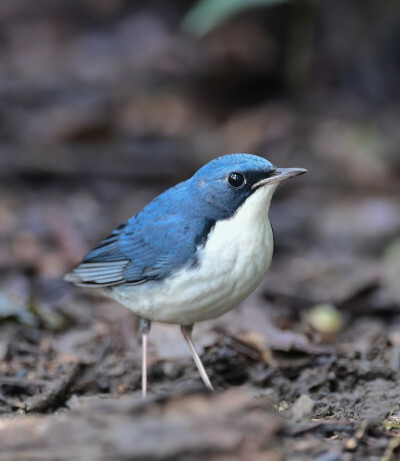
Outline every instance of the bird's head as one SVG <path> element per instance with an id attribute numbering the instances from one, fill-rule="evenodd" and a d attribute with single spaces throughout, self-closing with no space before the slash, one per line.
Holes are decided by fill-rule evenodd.
<path id="1" fill-rule="evenodd" d="M 272 196 L 278 184 L 287 179 L 297 176 L 306 172 L 304 168 L 277 168 L 267 160 L 255 155 L 241 153 L 227 155 L 214 159 L 198 170 L 191 180 L 192 185 L 207 204 L 217 212 L 219 219 L 228 218 L 252 196 L 255 207 L 268 207 Z"/>

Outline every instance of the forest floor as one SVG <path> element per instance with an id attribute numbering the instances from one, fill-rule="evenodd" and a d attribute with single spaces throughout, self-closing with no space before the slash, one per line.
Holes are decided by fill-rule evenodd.
<path id="1" fill-rule="evenodd" d="M 84 183 L 43 179 L 38 183 L 27 178 L 23 184 L 11 181 L 2 185 L 4 201 L 1 208 L 3 235 L 11 235 L 8 245 L 2 247 L 0 314 L 0 461 L 23 460 L 197 459 L 342 460 L 395 460 L 400 454 L 400 321 L 391 258 L 368 257 L 371 235 L 350 245 L 362 217 L 355 216 L 352 228 L 336 228 L 342 247 L 354 249 L 336 255 L 326 246 L 332 229 L 320 225 L 311 236 L 309 222 L 316 207 L 306 205 L 319 200 L 312 185 L 302 190 L 298 183 L 287 195 L 279 193 L 271 212 L 277 244 L 276 256 L 269 273 L 256 292 L 239 307 L 218 320 L 197 325 L 193 336 L 217 393 L 206 393 L 178 327 L 154 324 L 150 337 L 149 397 L 143 402 L 140 393 L 140 343 L 135 316 L 111 301 L 93 297 L 63 283 L 59 275 L 71 268 L 88 249 L 115 226 L 159 191 L 153 188 L 109 181 Z M 326 215 L 349 213 L 349 198 L 325 199 Z M 389 213 L 386 222 L 375 230 L 386 235 L 399 224 Z M 373 209 L 376 198 L 362 198 L 363 207 Z M 393 206 L 390 197 L 381 200 L 388 207 Z"/>

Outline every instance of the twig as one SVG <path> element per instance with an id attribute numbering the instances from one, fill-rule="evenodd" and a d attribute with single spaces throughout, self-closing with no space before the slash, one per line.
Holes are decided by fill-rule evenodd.
<path id="1" fill-rule="evenodd" d="M 388 444 L 382 456 L 379 461 L 390 461 L 392 458 L 392 456 L 396 450 L 400 447 L 400 437 L 397 436 L 389 440 Z"/>
<path id="2" fill-rule="evenodd" d="M 357 448 L 359 444 L 364 437 L 369 425 L 369 422 L 365 420 L 362 420 L 359 427 L 356 431 L 353 437 L 352 437 L 346 441 L 345 446 L 346 450 L 351 451 L 355 451 Z"/>
<path id="3" fill-rule="evenodd" d="M 0 386 L 4 385 L 18 387 L 23 388 L 38 387 L 42 387 L 46 386 L 50 383 L 49 382 L 44 380 L 33 380 L 21 378 L 5 376 L 1 377 L 0 378 Z"/>
<path id="4" fill-rule="evenodd" d="M 351 433 L 354 431 L 354 427 L 350 424 L 332 423 L 307 423 L 305 424 L 299 424 L 292 428 L 286 431 L 286 435 L 293 437 L 301 436 L 307 433 L 316 433 L 321 434 L 325 436 L 328 434 L 345 432 L 346 433 Z"/>
<path id="5" fill-rule="evenodd" d="M 78 376 L 81 370 L 81 363 L 73 362 L 69 371 L 64 377 L 54 382 L 41 394 L 32 397 L 25 402 L 24 409 L 27 412 L 44 412 L 50 409 L 52 409 L 64 403 L 67 396 L 68 392 Z"/>

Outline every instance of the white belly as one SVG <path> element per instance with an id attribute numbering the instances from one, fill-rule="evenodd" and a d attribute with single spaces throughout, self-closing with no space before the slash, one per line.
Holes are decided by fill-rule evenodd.
<path id="1" fill-rule="evenodd" d="M 151 281 L 135 286 L 123 285 L 114 287 L 111 296 L 140 316 L 154 321 L 186 325 L 218 317 L 228 311 L 245 298 L 255 289 L 262 279 L 270 264 L 273 251 L 273 239 L 272 230 L 267 216 L 270 201 L 274 188 L 270 187 L 257 190 L 239 209 L 233 217 L 227 220 L 219 221 L 211 232 L 204 248 L 198 254 L 198 265 L 193 268 L 188 267 L 177 271 L 174 275 L 163 281 Z"/>

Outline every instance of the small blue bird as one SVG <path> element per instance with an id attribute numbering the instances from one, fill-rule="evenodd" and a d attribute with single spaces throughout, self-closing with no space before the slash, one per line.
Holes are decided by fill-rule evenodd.
<path id="1" fill-rule="evenodd" d="M 191 338 L 194 323 L 218 317 L 227 312 L 244 299 L 256 288 L 264 276 L 270 264 L 273 251 L 273 235 L 268 215 L 271 198 L 278 184 L 282 181 L 307 172 L 300 168 L 279 169 L 263 158 L 249 154 L 231 154 L 214 159 L 201 168 L 189 179 L 165 191 L 118 228 L 107 238 L 85 256 L 81 264 L 65 276 L 65 280 L 79 286 L 93 288 L 102 294 L 118 301 L 140 317 L 140 329 L 142 336 L 142 395 L 147 395 L 147 347 L 151 321 L 180 325 L 184 337 L 188 344 L 194 361 L 207 388 L 213 388 Z"/>

